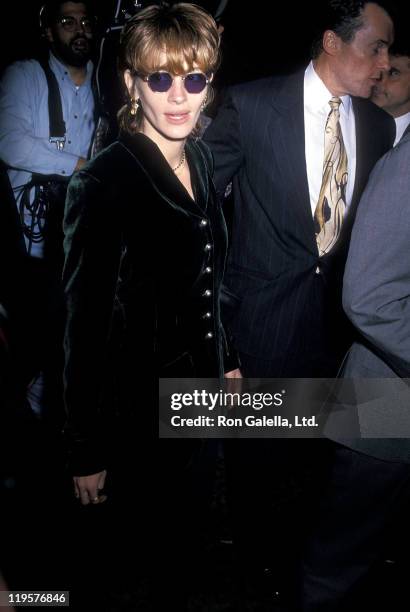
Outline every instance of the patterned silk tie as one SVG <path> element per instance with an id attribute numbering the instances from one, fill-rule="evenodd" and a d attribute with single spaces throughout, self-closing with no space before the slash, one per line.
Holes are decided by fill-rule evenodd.
<path id="1" fill-rule="evenodd" d="M 348 162 L 339 120 L 341 99 L 334 96 L 329 102 L 331 110 L 328 116 L 325 128 L 325 144 L 322 183 L 319 198 L 314 217 L 316 238 L 320 257 L 330 251 L 335 244 L 339 236 L 346 207 L 346 190 L 348 174 Z"/>

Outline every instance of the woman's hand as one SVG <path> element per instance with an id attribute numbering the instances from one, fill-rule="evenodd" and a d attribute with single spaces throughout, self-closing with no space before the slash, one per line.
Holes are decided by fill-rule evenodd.
<path id="1" fill-rule="evenodd" d="M 237 368 L 224 374 L 225 379 L 227 379 L 225 384 L 227 393 L 232 393 L 232 398 L 230 404 L 227 409 L 233 408 L 238 405 L 238 399 L 237 394 L 241 394 L 243 385 L 242 375 L 240 370 L 241 369 Z"/>
<path id="2" fill-rule="evenodd" d="M 89 503 L 96 504 L 102 503 L 107 499 L 107 495 L 101 495 L 100 492 L 104 487 L 107 472 L 104 470 L 101 472 L 87 476 L 73 477 L 74 485 L 74 490 L 76 498 L 80 500 L 83 505 L 88 505 Z"/>
<path id="3" fill-rule="evenodd" d="M 236 369 L 226 373 L 224 375 L 225 378 L 235 379 L 242 378 L 242 376 L 241 372 L 239 368 L 236 368 Z"/>

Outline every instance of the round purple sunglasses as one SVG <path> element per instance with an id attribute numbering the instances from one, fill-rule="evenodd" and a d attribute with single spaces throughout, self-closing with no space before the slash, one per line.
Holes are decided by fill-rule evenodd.
<path id="1" fill-rule="evenodd" d="M 161 92 L 159 93 L 167 92 L 172 86 L 174 78 L 169 72 L 163 71 L 157 71 L 145 76 L 135 71 L 136 76 L 147 82 L 150 88 L 154 92 Z M 197 94 L 201 93 L 210 81 L 210 77 L 201 72 L 193 72 L 181 76 L 186 91 L 191 94 Z"/>

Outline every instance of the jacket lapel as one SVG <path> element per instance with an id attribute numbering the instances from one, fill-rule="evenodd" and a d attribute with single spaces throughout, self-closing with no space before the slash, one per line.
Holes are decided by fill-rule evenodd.
<path id="1" fill-rule="evenodd" d="M 348 216 L 354 216 L 357 208 L 360 197 L 364 187 L 365 176 L 367 177 L 372 166 L 372 156 L 370 151 L 368 151 L 369 138 L 367 136 L 368 128 L 366 118 L 366 112 L 364 114 L 360 99 L 352 98 L 352 102 L 355 116 L 356 146 L 356 151 L 361 153 L 356 155 L 356 166 L 355 183 L 350 207 L 349 208 Z"/>
<path id="2" fill-rule="evenodd" d="M 274 157 L 281 156 L 277 166 L 283 171 L 282 179 L 284 187 L 288 194 L 288 199 L 294 206 L 300 222 L 300 226 L 307 243 L 313 252 L 317 251 L 313 218 L 311 208 L 305 154 L 304 103 L 303 87 L 304 83 L 304 69 L 299 72 L 284 79 L 282 88 L 272 96 L 272 114 L 269 128 L 271 136 L 272 149 Z"/>
<path id="3" fill-rule="evenodd" d="M 348 209 L 344 222 L 341 236 L 339 240 L 341 242 L 345 235 L 350 236 L 350 232 L 353 224 L 360 199 L 365 187 L 370 173 L 378 158 L 378 154 L 374 152 L 373 136 L 372 131 L 375 127 L 369 122 L 368 101 L 352 97 L 352 101 L 355 118 L 356 146 L 356 171 L 354 188 L 351 203 Z"/>
<path id="4" fill-rule="evenodd" d="M 124 146 L 151 183 L 156 192 L 173 206 L 189 211 L 200 216 L 206 207 L 208 192 L 208 182 L 200 177 L 207 177 L 204 167 L 204 162 L 201 157 L 194 142 L 189 139 L 186 145 L 186 155 L 191 171 L 191 177 L 195 198 L 195 202 L 190 196 L 182 184 L 175 175 L 157 145 L 148 137 L 140 133 L 132 135 L 122 132 L 119 137 L 119 142 Z"/>
<path id="5" fill-rule="evenodd" d="M 201 211 L 206 211 L 208 204 L 208 199 L 210 187 L 210 183 L 212 179 L 210 176 L 208 167 L 200 148 L 199 144 L 193 139 L 188 139 L 186 147 L 186 154 L 191 173 L 191 177 L 195 200 L 196 205 L 200 208 Z"/>

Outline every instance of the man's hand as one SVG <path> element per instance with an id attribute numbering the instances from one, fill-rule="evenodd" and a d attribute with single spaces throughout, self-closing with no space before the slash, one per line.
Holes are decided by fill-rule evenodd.
<path id="1" fill-rule="evenodd" d="M 73 477 L 74 485 L 74 490 L 76 498 L 80 500 L 83 505 L 88 505 L 89 503 L 96 504 L 102 503 L 107 499 L 107 495 L 101 495 L 100 492 L 104 487 L 107 472 L 104 469 L 103 471 L 89 476 Z"/>

